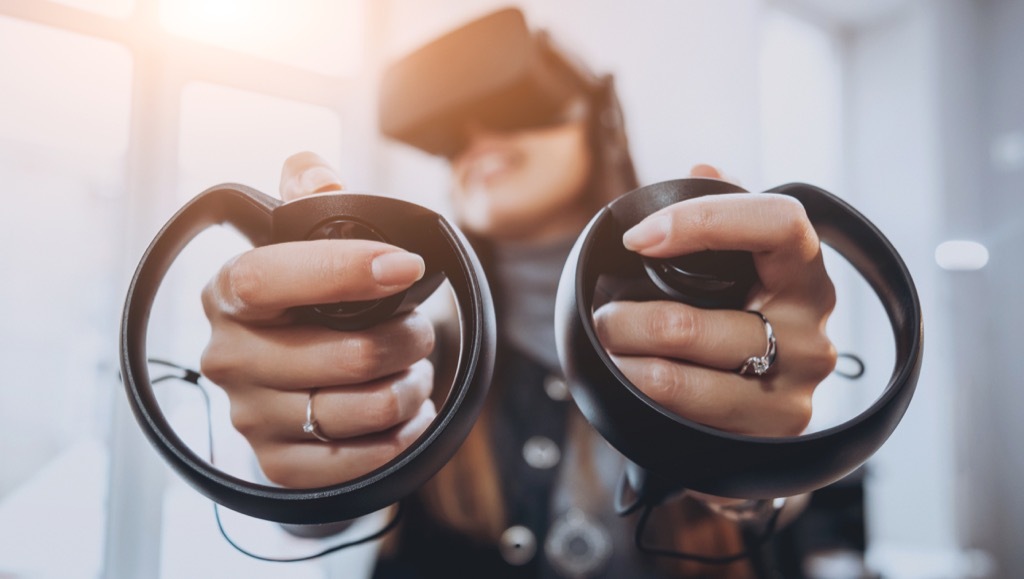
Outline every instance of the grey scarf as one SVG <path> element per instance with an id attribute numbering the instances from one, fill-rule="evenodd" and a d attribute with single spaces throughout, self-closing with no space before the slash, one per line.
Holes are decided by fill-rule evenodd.
<path id="1" fill-rule="evenodd" d="M 554 315 L 556 291 L 565 261 L 577 236 L 573 236 L 556 242 L 537 245 L 512 244 L 508 243 L 496 244 L 494 251 L 496 284 L 500 289 L 502 304 L 499 323 L 499 331 L 502 337 L 523 353 L 545 366 L 548 370 L 561 374 L 555 346 Z"/>

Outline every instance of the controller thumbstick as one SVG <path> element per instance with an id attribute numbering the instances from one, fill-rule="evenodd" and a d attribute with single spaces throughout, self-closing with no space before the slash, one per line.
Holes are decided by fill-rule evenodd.
<path id="1" fill-rule="evenodd" d="M 739 251 L 703 251 L 697 253 L 666 259 L 643 258 L 644 269 L 651 281 L 671 299 L 704 308 L 730 308 L 737 309 L 742 307 L 752 286 L 758 279 L 750 252 Z"/>
<path id="2" fill-rule="evenodd" d="M 359 221 L 348 218 L 335 218 L 318 225 L 307 235 L 307 240 L 318 240 L 322 239 L 339 240 L 350 240 L 357 239 L 386 242 L 384 238 L 371 227 Z M 383 299 L 372 300 L 341 302 L 315 305 L 310 308 L 314 313 L 329 319 L 328 325 L 335 327 L 347 321 L 354 321 L 379 305 Z"/>

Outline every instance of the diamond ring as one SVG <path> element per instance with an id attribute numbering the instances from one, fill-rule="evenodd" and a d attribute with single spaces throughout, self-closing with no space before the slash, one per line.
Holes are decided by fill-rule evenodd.
<path id="1" fill-rule="evenodd" d="M 767 341 L 767 347 L 764 355 L 760 356 L 751 356 L 735 371 L 742 375 L 752 374 L 760 377 L 767 373 L 775 361 L 777 356 L 777 344 L 773 329 L 769 321 L 761 312 L 754 310 L 746 310 L 750 313 L 757 315 L 763 323 Z"/>
<path id="2" fill-rule="evenodd" d="M 310 434 L 319 440 L 325 442 L 332 442 L 332 440 L 323 433 L 317 420 L 314 415 L 313 408 L 313 398 L 317 390 L 315 388 L 310 390 L 306 408 L 306 418 L 302 428 L 303 432 Z"/>

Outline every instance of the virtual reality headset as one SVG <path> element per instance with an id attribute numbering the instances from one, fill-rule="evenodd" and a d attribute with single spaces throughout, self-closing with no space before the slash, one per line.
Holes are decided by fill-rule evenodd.
<path id="1" fill-rule="evenodd" d="M 383 134 L 433 154 L 452 158 L 465 148 L 467 141 L 466 128 L 475 125 L 489 130 L 509 131 L 553 125 L 564 121 L 571 104 L 594 89 L 597 83 L 593 76 L 569 61 L 553 46 L 544 32 L 531 33 L 521 12 L 516 9 L 505 9 L 472 22 L 430 43 L 392 65 L 385 73 L 380 91 L 379 124 Z"/>

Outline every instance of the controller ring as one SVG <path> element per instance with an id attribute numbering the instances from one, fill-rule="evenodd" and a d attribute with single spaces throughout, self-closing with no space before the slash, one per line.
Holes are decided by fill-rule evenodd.
<path id="1" fill-rule="evenodd" d="M 140 427 L 165 460 L 194 488 L 218 504 L 250 516 L 288 524 L 319 524 L 356 518 L 388 506 L 418 489 L 450 459 L 471 429 L 482 406 L 493 371 L 495 348 L 494 310 L 486 279 L 474 252 L 461 233 L 438 214 L 417 205 L 395 199 L 355 194 L 313 196 L 300 208 L 297 201 L 287 204 L 243 185 L 225 184 L 209 188 L 187 204 L 162 228 L 144 254 L 128 289 L 120 333 L 120 352 L 123 381 L 129 401 Z M 337 485 L 308 489 L 288 489 L 257 484 L 228 475 L 194 453 L 175 433 L 159 407 L 147 367 L 146 332 L 156 292 L 170 266 L 188 243 L 204 230 L 216 224 L 231 224 L 257 246 L 303 237 L 307 231 L 288 232 L 298 214 L 317 219 L 319 214 L 349 215 L 387 230 L 391 243 L 422 255 L 433 283 L 447 277 L 459 305 L 462 349 L 452 388 L 435 419 L 420 438 L 393 460 L 368 474 Z"/>
<path id="2" fill-rule="evenodd" d="M 869 282 L 888 314 L 895 339 L 896 363 L 888 384 L 879 399 L 856 417 L 826 430 L 798 436 L 771 438 L 728 433 L 681 417 L 658 405 L 625 377 L 599 342 L 591 314 L 607 296 L 598 291 L 598 278 L 625 275 L 639 279 L 647 277 L 640 257 L 622 247 L 622 234 L 646 216 L 673 203 L 701 195 L 744 191 L 737 187 L 717 180 L 693 178 L 665 182 L 633 190 L 600 211 L 590 222 L 572 250 L 560 280 L 556 308 L 556 335 L 559 357 L 576 404 L 599 433 L 644 472 L 634 476 L 649 494 L 644 501 L 655 502 L 682 488 L 728 497 L 758 499 L 792 496 L 815 490 L 846 476 L 866 461 L 888 439 L 908 407 L 920 372 L 923 343 L 922 310 L 911 275 L 894 247 L 870 221 L 842 200 L 821 189 L 805 184 L 788 184 L 769 191 L 798 198 L 822 241 L 837 250 Z"/>

